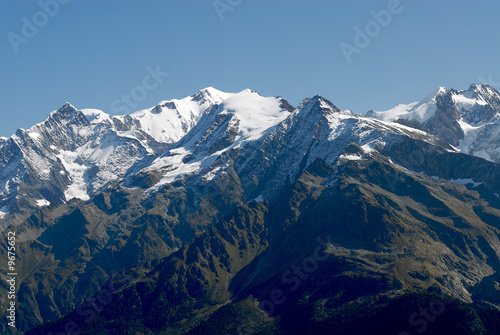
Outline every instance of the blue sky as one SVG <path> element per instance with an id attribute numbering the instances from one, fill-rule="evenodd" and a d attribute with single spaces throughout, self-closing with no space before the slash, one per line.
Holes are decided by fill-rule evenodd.
<path id="1" fill-rule="evenodd" d="M 0 0 L 0 136 L 10 136 L 18 127 L 27 128 L 45 119 L 49 113 L 68 101 L 78 108 L 96 108 L 112 114 L 151 107 L 162 100 L 187 96 L 209 85 L 231 93 L 250 88 L 266 96 L 280 95 L 296 105 L 304 98 L 319 94 L 329 99 L 340 108 L 362 113 L 370 109 L 379 110 L 389 109 L 398 103 L 408 103 L 422 99 L 439 85 L 466 90 L 471 83 L 487 82 L 500 89 L 500 3 L 493 1 L 450 1 L 385 0 L 358 1 L 238 0 L 45 0 Z M 342 43 L 353 47 L 349 64 L 340 47 Z M 356 30 L 366 34 L 368 28 L 369 42 L 359 37 L 355 43 Z M 382 17 L 382 24 L 376 22 L 372 12 L 390 14 Z M 127 104 L 120 99 L 132 93 L 137 97 Z M 156 78 L 147 74 L 157 71 Z"/>

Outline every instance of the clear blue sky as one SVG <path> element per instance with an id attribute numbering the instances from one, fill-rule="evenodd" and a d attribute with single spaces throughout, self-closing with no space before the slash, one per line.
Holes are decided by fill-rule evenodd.
<path id="1" fill-rule="evenodd" d="M 45 119 L 49 113 L 68 101 L 78 108 L 96 108 L 112 114 L 117 112 L 116 102 L 124 111 L 121 96 L 135 91 L 137 110 L 153 106 L 161 100 L 185 97 L 209 85 L 229 93 L 251 88 L 266 96 L 281 95 L 295 106 L 305 97 L 321 94 L 339 107 L 363 113 L 370 109 L 381 110 L 422 99 L 438 86 L 466 89 L 471 83 L 489 81 L 498 89 L 500 85 L 500 3 L 496 1 L 433 1 L 401 0 L 389 24 L 375 26 L 371 11 L 387 10 L 390 1 L 223 0 L 232 9 L 218 14 L 213 0 L 64 0 L 53 17 L 43 13 L 39 1 L 19 0 L 0 0 L 0 136 L 10 136 L 18 127 L 27 128 Z M 367 23 L 373 36 L 369 44 L 358 49 L 359 53 L 353 53 L 349 65 L 339 45 L 343 42 L 354 46 L 355 27 L 365 30 Z M 168 77 L 160 77 L 161 83 L 148 78 L 146 91 L 142 80 L 148 75 L 147 67 L 169 73 Z M 24 26 L 35 23 L 39 25 L 35 33 Z M 48 3 L 55 0 L 41 0 Z"/>

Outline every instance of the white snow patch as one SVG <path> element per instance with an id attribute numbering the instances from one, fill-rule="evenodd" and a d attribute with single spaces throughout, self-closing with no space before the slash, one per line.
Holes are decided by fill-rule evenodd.
<path id="1" fill-rule="evenodd" d="M 477 138 L 477 134 L 480 130 L 482 128 L 481 126 L 477 127 L 474 127 L 467 123 L 462 119 L 461 118 L 458 122 L 464 133 L 464 138 L 459 142 L 459 146 L 458 147 L 459 151 L 463 152 L 467 154 L 471 154 L 472 153 L 474 144 Z"/>
<path id="2" fill-rule="evenodd" d="M 111 117 L 111 116 L 98 109 L 81 109 L 80 111 L 84 114 L 88 121 L 92 124 L 96 124 L 101 123 L 105 121 L 110 121 Z"/>
<path id="3" fill-rule="evenodd" d="M 339 159 L 356 160 L 362 160 L 363 158 L 362 156 L 354 155 L 341 155 L 340 154 Z"/>
<path id="4" fill-rule="evenodd" d="M 50 202 L 45 199 L 40 199 L 36 200 L 36 205 L 39 207 L 49 206 L 50 204 Z"/>
<path id="5" fill-rule="evenodd" d="M 36 132 L 29 132 L 28 134 L 32 139 L 36 140 L 40 139 L 41 136 L 42 135 Z"/>
<path id="6" fill-rule="evenodd" d="M 363 149 L 364 153 L 369 153 L 367 154 L 378 151 L 374 148 L 377 147 L 381 148 L 385 147 L 386 143 L 382 141 L 378 140 L 377 140 L 365 144 L 360 147 Z"/>
<path id="7" fill-rule="evenodd" d="M 257 202 L 261 202 L 265 201 L 265 200 L 262 195 L 260 195 L 256 198 L 252 200 L 255 200 Z"/>
<path id="8" fill-rule="evenodd" d="M 145 131 L 158 142 L 167 143 L 177 142 L 183 136 L 194 126 L 197 120 L 201 117 L 203 112 L 215 104 L 220 103 L 233 95 L 233 93 L 225 93 L 217 90 L 211 87 L 208 87 L 193 95 L 183 99 L 166 100 L 161 102 L 155 107 L 143 110 L 130 114 L 131 117 L 139 121 L 143 130 Z"/>
<path id="9" fill-rule="evenodd" d="M 414 107 L 419 103 L 417 102 L 413 102 L 415 103 L 405 104 L 399 104 L 393 108 L 386 111 L 375 111 L 373 112 L 376 118 L 383 121 L 393 121 L 403 117 L 405 115 Z"/>
<path id="10" fill-rule="evenodd" d="M 232 113 L 240 120 L 239 129 L 239 137 L 234 141 L 243 140 L 251 140 L 260 138 L 266 130 L 276 125 L 285 119 L 289 115 L 289 111 L 283 110 L 280 106 L 281 98 L 273 97 L 263 97 L 249 89 L 246 89 L 225 100 L 223 105 L 224 111 Z"/>
<path id="11" fill-rule="evenodd" d="M 0 219 L 2 219 L 7 215 L 9 214 L 8 209 L 6 206 L 3 206 L 0 210 Z"/>
<path id="12" fill-rule="evenodd" d="M 454 183 L 463 185 L 472 184 L 474 188 L 484 183 L 482 182 L 476 182 L 472 179 L 451 179 L 453 180 L 449 180 Z"/>
<path id="13" fill-rule="evenodd" d="M 212 161 L 206 166 L 210 166 L 215 160 L 215 154 L 202 160 L 185 163 L 183 161 L 185 157 L 192 153 L 183 147 L 171 149 L 166 156 L 159 157 L 146 169 L 147 171 L 156 170 L 163 171 L 164 175 L 161 181 L 147 191 L 153 191 L 164 185 L 172 182 L 184 176 L 200 172 L 202 168 L 202 161 Z"/>
<path id="14" fill-rule="evenodd" d="M 453 96 L 452 94 L 452 99 L 457 106 L 459 108 L 463 110 L 468 110 L 472 109 L 475 105 L 487 105 L 487 102 L 481 99 L 474 98 L 470 97 L 467 97 L 466 94 L 454 94 Z"/>
<path id="15" fill-rule="evenodd" d="M 478 129 L 482 127 L 481 126 L 477 126 L 475 127 L 467 123 L 461 119 L 457 121 L 464 132 L 467 133 Z"/>
<path id="16" fill-rule="evenodd" d="M 221 167 L 218 167 L 210 171 L 206 174 L 205 173 L 204 179 L 207 181 L 209 181 L 213 180 L 218 173 L 221 169 Z"/>
<path id="17" fill-rule="evenodd" d="M 411 103 L 406 105 L 404 104 L 400 104 L 393 108 L 389 110 L 385 111 L 374 112 L 375 117 L 383 121 L 394 121 L 398 119 L 404 119 L 417 121 L 421 123 L 424 123 L 432 117 L 434 116 L 437 110 L 436 103 L 436 97 L 447 90 L 443 87 L 439 87 L 420 102 Z"/>
<path id="18" fill-rule="evenodd" d="M 88 144 L 78 150 L 83 154 L 88 154 L 91 150 L 92 152 L 88 158 L 88 159 L 92 161 L 101 163 L 106 162 L 115 151 L 119 145 L 116 139 L 111 139 L 105 136 L 99 146 L 92 151 L 92 149 L 88 150 Z"/>
<path id="19" fill-rule="evenodd" d="M 482 184 L 484 183 L 482 182 L 476 182 L 472 179 L 468 178 L 462 179 L 454 179 L 448 180 L 440 178 L 436 176 L 431 176 L 431 178 L 438 180 L 444 180 L 449 181 L 456 184 L 465 185 L 472 184 L 474 188 Z"/>
<path id="20" fill-rule="evenodd" d="M 72 184 L 70 184 L 64 193 L 67 201 L 76 198 L 83 200 L 89 200 L 90 198 L 87 192 L 87 183 L 85 180 L 85 174 L 88 169 L 88 167 L 77 162 L 78 158 L 78 154 L 73 152 L 67 151 L 62 151 L 57 157 L 60 159 L 64 167 L 69 173 Z"/>

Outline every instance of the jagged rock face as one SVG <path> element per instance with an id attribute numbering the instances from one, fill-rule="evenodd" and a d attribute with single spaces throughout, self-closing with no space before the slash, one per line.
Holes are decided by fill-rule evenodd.
<path id="1" fill-rule="evenodd" d="M 3 140 L 0 146 L 0 211 L 5 214 L 0 218 L 0 227 L 4 228 L 10 222 L 19 223 L 40 207 L 53 203 L 58 204 L 74 199 L 87 200 L 98 193 L 106 184 L 119 182 L 140 161 L 157 156 L 188 132 L 205 112 L 230 95 L 208 87 L 189 98 L 163 102 L 151 109 L 124 116 L 111 116 L 97 110 L 79 110 L 67 103 L 58 110 L 50 114 L 48 119 L 28 130 L 19 130 L 11 138 Z"/>
<path id="2" fill-rule="evenodd" d="M 435 115 L 422 125 L 422 129 L 427 132 L 434 134 L 442 138 L 449 143 L 455 146 L 458 146 L 460 140 L 463 139 L 464 133 L 457 121 L 461 116 L 451 96 L 458 94 L 452 90 L 447 90 L 445 94 L 436 95 L 436 109 Z"/>
<path id="3" fill-rule="evenodd" d="M 383 304 L 388 298 L 396 307 L 409 296 L 428 290 L 445 293 L 463 302 L 498 308 L 497 275 L 500 253 L 500 166 L 491 161 L 461 153 L 449 143 L 456 137 L 462 145 L 471 133 L 463 127 L 465 106 L 471 106 L 468 120 L 493 128 L 496 116 L 486 108 L 496 109 L 496 91 L 484 86 L 473 86 L 466 92 L 442 89 L 401 115 L 406 125 L 386 121 L 387 115 L 370 113 L 378 119 L 341 110 L 320 95 L 303 101 L 295 110 L 281 97 L 263 97 L 251 90 L 229 95 L 209 88 L 185 99 L 163 102 L 151 109 L 118 118 L 66 105 L 41 124 L 10 139 L 0 141 L 0 152 L 6 148 L 0 176 L 22 176 L 15 194 L 27 209 L 18 215 L 19 272 L 24 276 L 18 294 L 23 317 L 19 329 L 28 330 L 48 321 L 61 319 L 54 324 L 34 330 L 32 334 L 61 331 L 70 319 L 75 321 L 86 335 L 105 329 L 110 332 L 199 333 L 208 325 L 225 325 L 214 332 L 235 330 L 234 321 L 251 311 L 261 316 L 267 333 L 291 333 L 299 319 L 319 329 L 335 322 L 341 309 L 356 314 L 362 304 Z M 80 307 L 113 281 L 113 272 L 129 268 L 127 283 L 112 292 L 112 304 L 108 304 L 87 323 Z M 58 178 L 39 179 L 46 164 Z M 58 201 L 49 194 L 77 197 L 72 201 Z M 34 188 L 29 197 L 22 194 L 31 184 Z M 53 131 L 54 142 L 41 141 Z M 153 126 L 162 119 L 169 121 L 158 128 Z M 15 223 L 7 214 L 3 221 Z M 0 204 L 14 205 L 6 198 Z M 171 126 L 173 133 L 160 132 Z M 297 317 L 299 310 L 309 311 Z"/>
<path id="4" fill-rule="evenodd" d="M 383 112 L 371 111 L 366 115 L 388 121 L 393 121 L 426 131 L 440 137 L 465 153 L 477 156 L 495 162 L 500 163 L 500 93 L 490 86 L 472 84 L 467 91 L 458 91 L 451 89 L 440 88 L 418 103 L 397 106 L 391 110 Z"/>

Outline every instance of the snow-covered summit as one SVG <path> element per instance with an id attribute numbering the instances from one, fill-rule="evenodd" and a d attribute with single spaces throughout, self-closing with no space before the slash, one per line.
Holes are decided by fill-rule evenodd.
<path id="1" fill-rule="evenodd" d="M 437 108 L 437 98 L 448 92 L 447 88 L 439 87 L 421 101 L 408 104 L 398 104 L 393 108 L 386 111 L 370 111 L 366 116 L 375 117 L 384 121 L 394 121 L 400 119 L 412 120 L 423 123 L 425 122 L 435 115 Z"/>
<path id="2" fill-rule="evenodd" d="M 257 93 L 247 89 L 232 96 L 203 116 L 192 130 L 163 154 L 131 176 L 127 185 L 131 187 L 138 186 L 146 188 L 148 194 L 153 195 L 162 190 L 165 185 L 176 182 L 196 188 L 194 184 L 205 185 L 230 175 L 237 174 L 243 188 L 252 196 L 268 199 L 280 193 L 290 180 L 293 180 L 318 157 L 332 165 L 341 155 L 345 147 L 351 143 L 355 143 L 368 153 L 402 137 L 407 137 L 435 144 L 438 143 L 436 137 L 420 130 L 396 123 L 382 121 L 341 110 L 328 100 L 320 96 L 305 99 L 296 109 L 290 112 L 285 101 L 278 97 L 262 97 Z M 268 174 L 272 174 L 274 178 L 268 178 Z"/>
<path id="3" fill-rule="evenodd" d="M 213 106 L 222 102 L 234 94 L 222 92 L 211 87 L 207 87 L 192 95 L 183 99 L 178 99 L 166 100 L 151 108 L 135 112 L 128 116 L 120 116 L 119 119 L 125 119 L 128 117 L 138 121 L 138 126 L 152 136 L 156 141 L 164 143 L 172 143 L 177 141 L 191 129 L 206 111 L 210 110 Z"/>
<path id="4" fill-rule="evenodd" d="M 157 156 L 188 133 L 204 114 L 233 95 L 209 87 L 183 99 L 166 100 L 153 107 L 127 115 L 110 115 L 98 109 L 79 109 L 67 102 L 57 110 L 50 113 L 46 120 L 26 130 L 20 128 L 12 137 L 0 139 L 0 207 L 5 209 L 4 213 L 10 212 L 23 213 L 45 201 L 52 203 L 64 202 L 75 198 L 86 200 L 101 190 L 107 183 L 119 181 L 125 176 L 128 170 L 144 158 Z M 23 198 L 20 194 L 30 194 L 30 200 Z"/>
<path id="5" fill-rule="evenodd" d="M 339 108 L 321 96 L 306 99 L 295 109 L 281 97 L 265 97 L 249 89 L 236 93 L 227 93 L 208 87 L 186 98 L 165 100 L 155 106 L 126 115 L 111 115 L 96 109 L 78 109 L 68 103 L 50 114 L 46 120 L 26 130 L 20 129 L 11 138 L 0 138 L 0 220 L 8 220 L 11 212 L 24 217 L 45 204 L 55 204 L 76 199 L 88 200 L 110 184 L 122 183 L 131 187 L 144 187 L 152 192 L 171 182 L 185 180 L 208 183 L 226 173 L 238 173 L 243 186 L 262 195 L 264 199 L 278 191 L 318 157 L 333 165 L 342 154 L 345 147 L 354 142 L 367 154 L 403 137 L 426 142 L 453 151 L 452 147 L 445 145 L 436 135 L 467 153 L 500 162 L 500 94 L 488 85 L 472 85 L 466 92 L 440 87 L 420 102 L 397 106 L 390 111 L 369 113 L 365 117 Z M 273 171 L 277 177 L 266 187 L 268 171 Z"/>
<path id="6" fill-rule="evenodd" d="M 257 139 L 268 129 L 274 126 L 288 116 L 288 112 L 281 106 L 282 99 L 278 97 L 263 97 L 258 93 L 249 89 L 246 89 L 232 96 L 223 102 L 219 108 L 220 113 L 225 113 L 232 114 L 238 120 L 239 126 L 238 134 L 236 140 L 240 138 L 245 139 Z"/>
<path id="7" fill-rule="evenodd" d="M 162 180 L 157 184 L 156 188 L 179 178 L 195 174 L 207 168 L 223 153 L 231 149 L 244 146 L 248 143 L 259 139 L 266 135 L 290 114 L 286 107 L 288 103 L 280 97 L 264 97 L 248 88 L 238 93 L 232 95 L 203 115 L 194 127 L 184 137 L 150 165 L 144 168 L 144 172 L 159 171 L 165 171 Z"/>
<path id="8" fill-rule="evenodd" d="M 386 121 L 394 121 L 416 127 L 433 134 L 439 136 L 465 153 L 481 157 L 494 162 L 500 162 L 500 93 L 491 86 L 472 84 L 468 90 L 459 91 L 452 89 L 441 87 L 432 92 L 429 96 L 421 101 L 405 105 L 399 105 L 387 111 L 369 111 L 367 116 Z"/>

